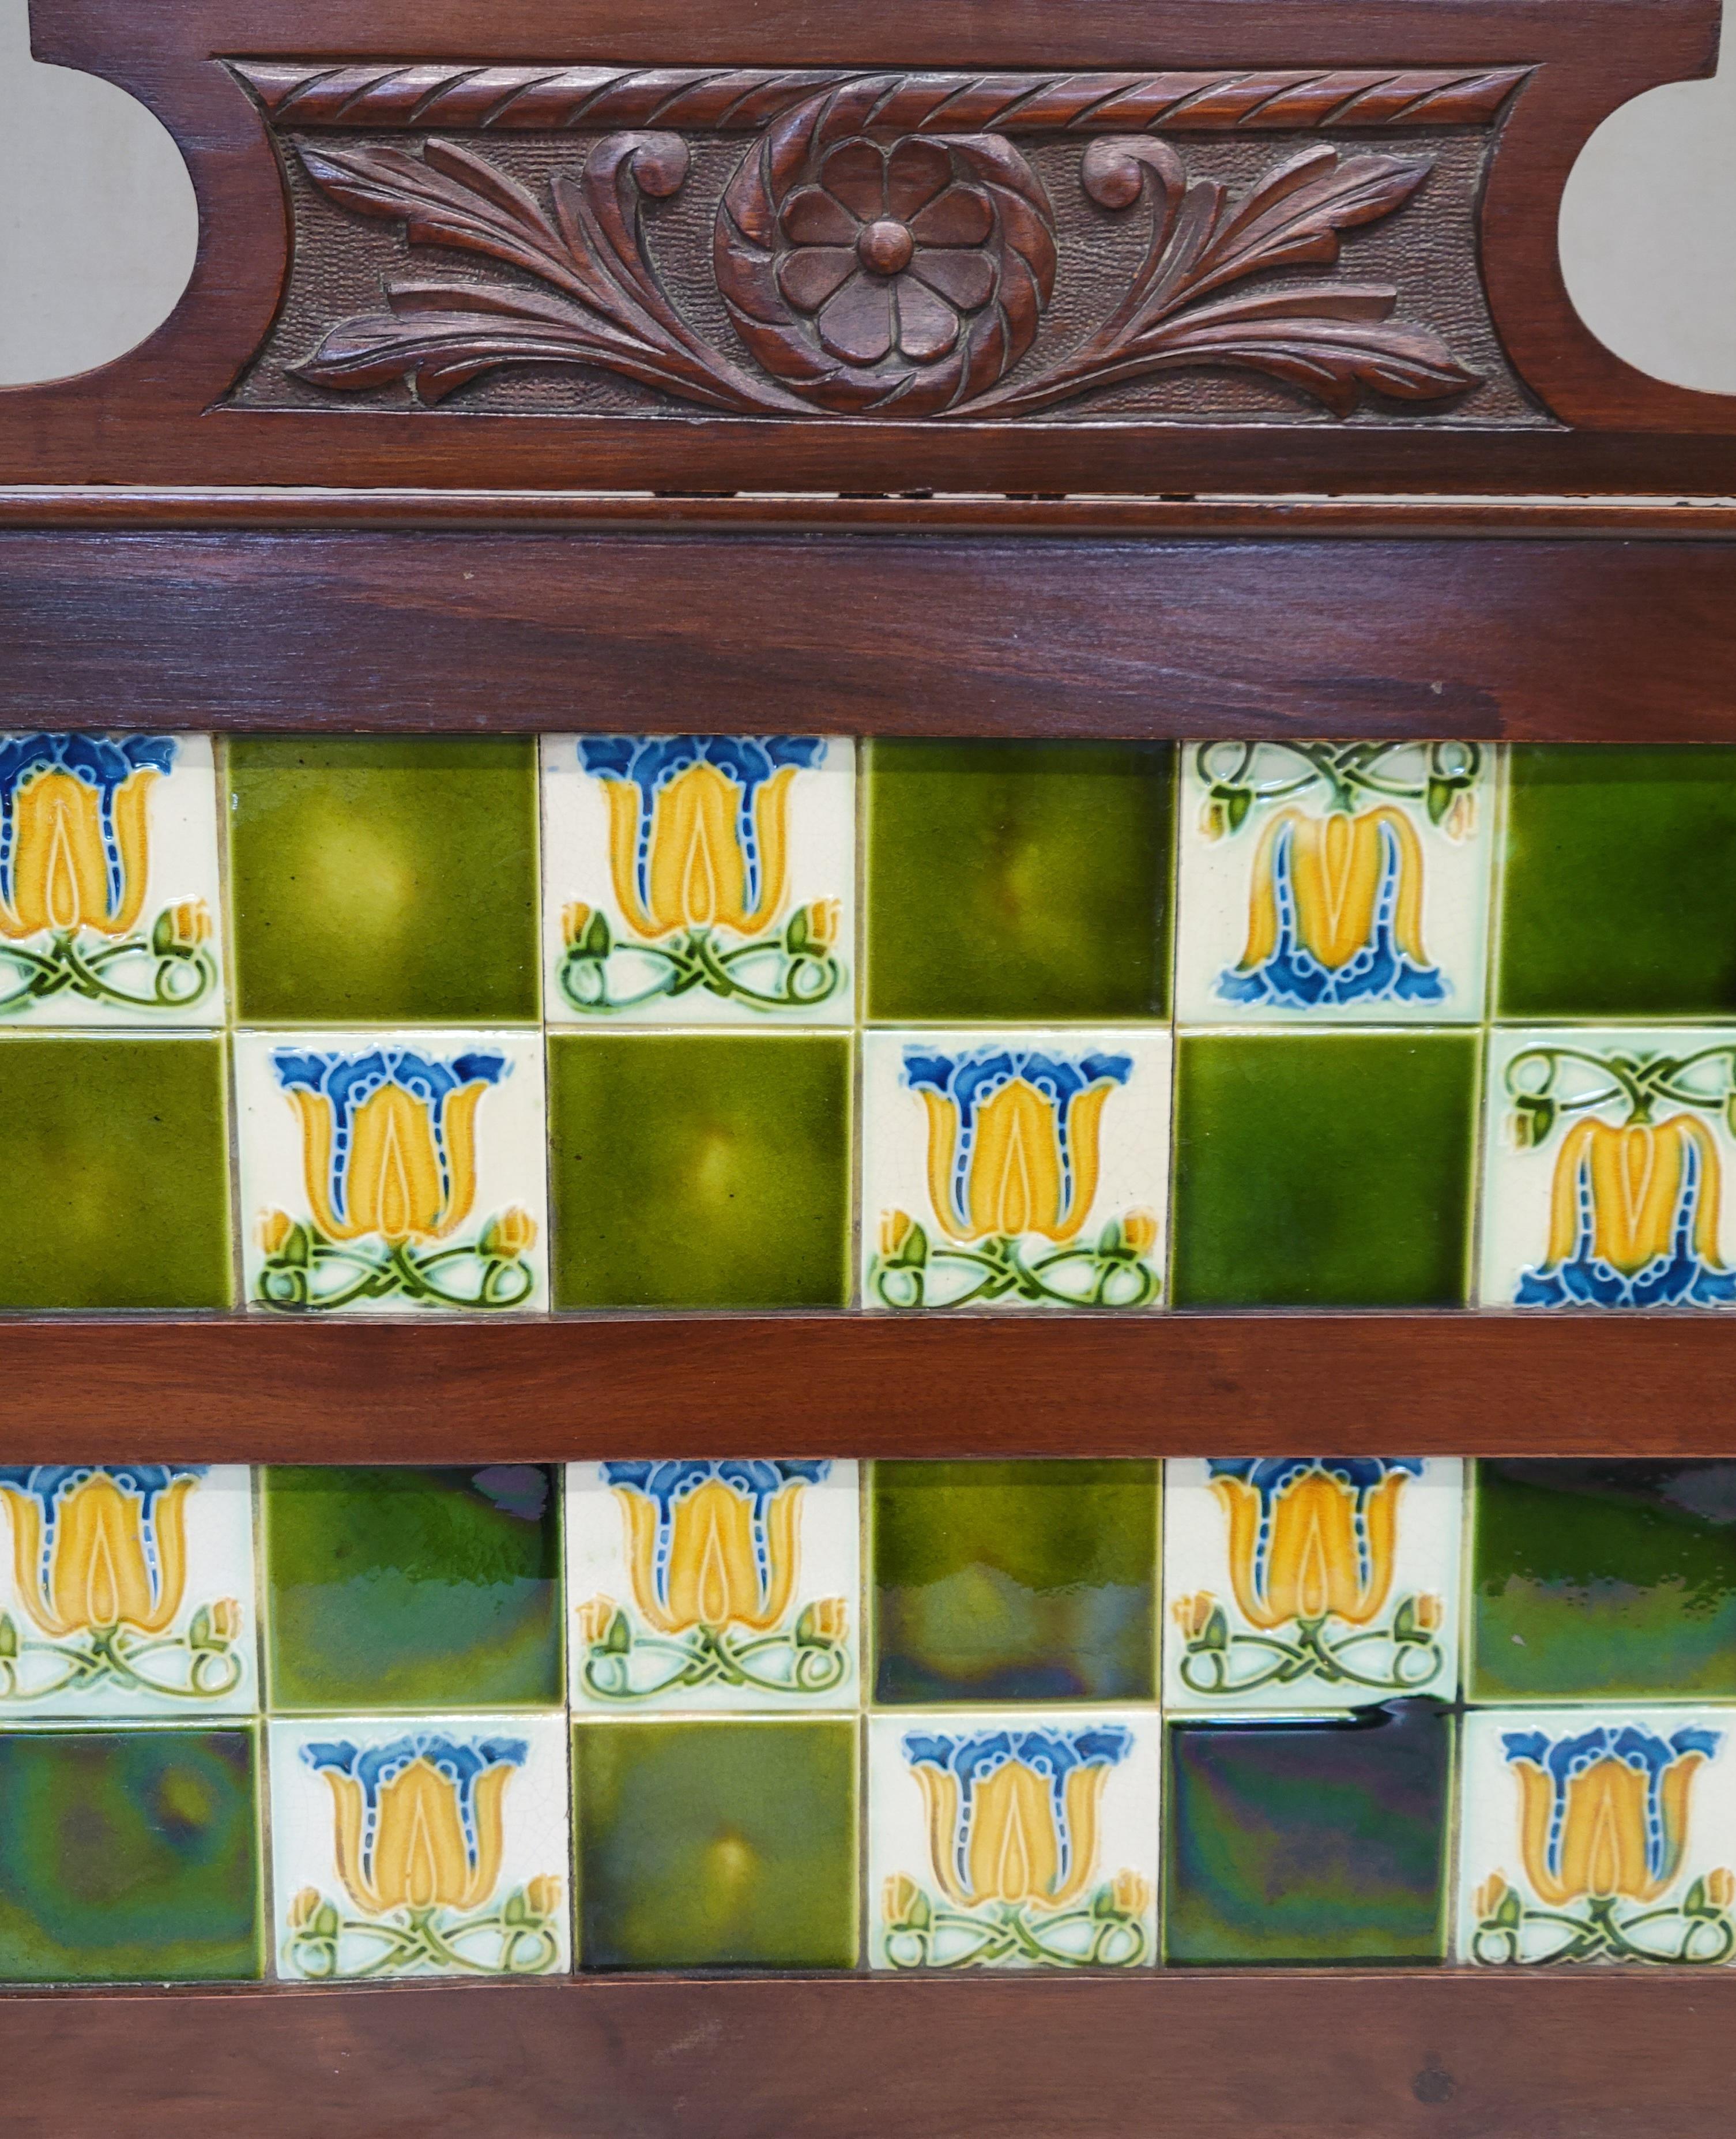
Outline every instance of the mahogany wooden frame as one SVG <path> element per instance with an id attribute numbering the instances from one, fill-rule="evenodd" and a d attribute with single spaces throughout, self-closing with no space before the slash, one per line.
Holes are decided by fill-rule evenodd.
<path id="1" fill-rule="evenodd" d="M 1690 493 L 1736 492 L 1736 399 L 1658 385 L 1600 348 L 1572 312 L 1553 252 L 1556 207 L 1576 156 L 1602 118 L 1650 86 L 1712 71 L 1715 0 L 1081 0 L 816 11 L 804 0 L 498 0 L 485 12 L 452 0 L 32 0 L 37 56 L 116 80 L 159 113 L 187 154 L 203 214 L 200 261 L 175 316 L 131 357 L 85 378 L 1 393 L 0 699 L 8 725 L 462 732 L 661 725 L 684 702 L 716 722 L 978 736 L 1391 735 L 1587 742 L 1736 741 L 1736 506 Z M 1505 353 L 1556 423 L 1509 431 L 1404 423 L 744 424 L 252 412 L 217 406 L 271 323 L 288 260 L 283 188 L 259 113 L 221 56 L 922 67 L 1523 66 L 1533 72 L 1503 121 L 1480 208 L 1483 276 Z M 527 2139 L 874 2139 L 908 2131 L 961 2139 L 1558 2139 L 1724 2132 L 1736 1975 L 1369 1970 L 960 1980 L 587 1978 L 529 1985 L 17 1992 L 0 1995 L 7 2133 L 178 2139 L 203 2130 L 382 2139 L 508 2130 Z M 1368 1452 L 1719 1456 L 1736 1448 L 1736 1331 L 1724 1317 L 1551 1318 L 1450 1314 L 904 1320 L 866 1315 L 560 1317 L 531 1323 L 314 1326 L 253 1318 L 0 1317 L 0 1439 L 10 1460 L 501 1461 L 665 1452 L 897 1455 Z M 1444 494 L 1568 490 L 1636 496 L 1457 501 Z"/>

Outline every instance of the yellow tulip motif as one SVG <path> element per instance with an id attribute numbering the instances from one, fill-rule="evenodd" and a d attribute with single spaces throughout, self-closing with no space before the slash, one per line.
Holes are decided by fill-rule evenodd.
<path id="1" fill-rule="evenodd" d="M 1621 1897 L 1643 1904 L 1657 1901 L 1677 1879 L 1687 1844 L 1691 1790 L 1697 1773 L 1719 1749 L 1720 1733 L 1685 1726 L 1665 1737 L 1643 1726 L 1597 1724 L 1555 1739 L 1538 1730 L 1504 1733 L 1503 1749 L 1520 1785 L 1522 1849 L 1528 1881 L 1539 1899 L 1555 1909 L 1584 1897 Z"/>
<path id="2" fill-rule="evenodd" d="M 1356 1626 L 1367 1625 L 1379 1614 L 1391 1588 L 1396 1544 L 1398 1503 L 1408 1478 L 1421 1475 L 1421 1459 L 1215 1459 L 1207 1466 L 1210 1486 L 1229 1518 L 1229 1568 L 1236 1602 L 1248 1623 L 1261 1630 L 1334 1618 Z"/>
<path id="3" fill-rule="evenodd" d="M 399 1910 L 475 1910 L 491 1898 L 499 1882 L 504 1846 L 503 1799 L 512 1774 L 526 1762 L 527 1741 L 516 1739 L 457 1740 L 436 1733 L 414 1733 L 366 1749 L 348 1740 L 309 1743 L 301 1749 L 304 1762 L 328 1779 L 334 1803 L 336 1862 L 341 1881 L 358 1908 L 374 1916 Z"/>
<path id="4" fill-rule="evenodd" d="M 29 1466 L 0 1469 L 0 1488 L 12 1526 L 14 1583 L 24 1608 L 43 1632 L 56 1639 L 122 1627 L 151 1636 L 169 1628 L 182 1607 L 186 1582 L 185 1507 L 207 1466 L 134 1465 L 124 1466 Z"/>
<path id="5" fill-rule="evenodd" d="M 1220 976 L 1216 991 L 1228 1001 L 1306 1008 L 1361 1001 L 1433 1003 L 1445 1000 L 1446 983 L 1429 960 L 1422 939 L 1423 854 L 1417 829 L 1405 810 L 1386 805 L 1354 814 L 1344 810 L 1314 815 L 1293 806 L 1275 811 L 1265 825 L 1253 859 L 1247 942 L 1240 965 Z"/>
<path id="6" fill-rule="evenodd" d="M 475 1117 L 482 1096 L 508 1073 L 510 1065 L 501 1055 L 476 1050 L 444 1062 L 406 1048 L 383 1045 L 354 1055 L 279 1050 L 272 1056 L 274 1072 L 301 1118 L 305 1185 L 315 1224 L 327 1240 L 344 1242 L 374 1234 L 392 1243 L 447 1240 L 470 1215 L 476 1197 Z"/>
<path id="7" fill-rule="evenodd" d="M 903 1755 L 922 1787 L 934 1873 L 946 1897 L 961 1908 L 996 1903 L 1044 1912 L 1066 1909 L 1089 1888 L 1098 1869 L 1100 1804 L 1109 1771 L 1132 1750 L 1132 1734 L 1122 1725 L 1082 1728 L 986 1730 L 966 1735 L 910 1733 L 903 1739 Z"/>
<path id="8" fill-rule="evenodd" d="M 628 924 L 642 937 L 654 940 L 681 929 L 723 928 L 747 937 L 771 925 L 784 905 L 788 880 L 790 790 L 799 771 L 817 767 L 824 758 L 824 742 L 812 737 L 602 736 L 579 740 L 580 766 L 603 782 L 609 803 L 610 872 L 617 900 Z"/>
<path id="9" fill-rule="evenodd" d="M 830 1472 L 829 1461 L 696 1460 L 606 1462 L 602 1472 L 622 1505 L 634 1597 L 647 1621 L 658 1633 L 672 1635 L 697 1627 L 720 1630 L 734 1625 L 758 1632 L 777 1626 L 787 1611 L 800 1574 L 800 1507 L 804 1486 L 820 1483 Z"/>
<path id="10" fill-rule="evenodd" d="M 1035 1234 L 1061 1245 L 1075 1238 L 1090 1215 L 1098 1187 L 1101 1117 L 1108 1096 L 1132 1073 L 1130 1056 L 1094 1052 L 1074 1058 L 1032 1048 L 980 1047 L 953 1056 L 907 1048 L 902 1067 L 903 1083 L 922 1097 L 928 1117 L 928 1186 L 934 1213 L 944 1232 L 958 1243 Z"/>
<path id="11" fill-rule="evenodd" d="M 137 923 L 145 894 L 149 872 L 148 813 L 151 787 L 173 766 L 177 747 L 172 737 L 106 737 L 66 734 L 0 737 L 0 935 L 16 941 L 46 932 L 68 933 L 85 928 L 110 938 L 125 936 Z"/>

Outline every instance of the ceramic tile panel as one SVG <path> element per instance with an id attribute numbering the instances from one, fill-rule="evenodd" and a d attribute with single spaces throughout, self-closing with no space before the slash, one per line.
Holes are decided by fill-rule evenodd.
<path id="1" fill-rule="evenodd" d="M 540 1309 L 548 1303 L 543 1052 L 535 1035 L 507 1031 L 239 1033 L 235 1045 L 247 1298 L 250 1306 L 286 1314 L 493 1312 Z"/>
<path id="2" fill-rule="evenodd" d="M 264 1972 L 257 1727 L 82 1725 L 0 1730 L 0 1982 L 84 1984 L 251 1980 Z"/>
<path id="3" fill-rule="evenodd" d="M 1171 1965 L 1416 1964 L 1445 1958 L 1454 1719 L 1443 1703 L 1406 1699 L 1347 1718 L 1179 1721 L 1169 1725 L 1165 1806 L 1164 1957 Z"/>
<path id="4" fill-rule="evenodd" d="M 873 1902 L 870 1965 L 881 1970 L 1000 1968 L 1132 1968 L 1151 1965 L 1156 1952 L 1160 1742 L 1157 1716 L 1148 1711 L 1057 1711 L 1020 1708 L 877 1716 L 870 1721 L 868 1892 Z"/>
<path id="5" fill-rule="evenodd" d="M 1148 1308 L 1162 1299 L 1169 1160 L 1171 1044 L 1167 1034 L 1127 1027 L 1118 1030 L 871 1032 L 863 1038 L 863 1288 L 865 1304 L 884 1309 Z"/>
<path id="6" fill-rule="evenodd" d="M 1440 1030 L 1296 1034 L 1189 1032 L 1177 1041 L 1172 1297 L 1179 1307 L 1453 1307 L 1466 1303 L 1470 1275 L 1479 1040 L 1474 1033 Z"/>
<path id="7" fill-rule="evenodd" d="M 193 1464 L 0 1466 L 0 1503 L 8 1549 L 0 1548 L 0 1730 L 14 1720 L 78 1716 L 140 1719 L 250 1712 L 259 1706 L 252 1491 L 247 1466 Z"/>
<path id="8" fill-rule="evenodd" d="M 227 744 L 231 884 L 239 1021 L 283 1025 L 467 1025 L 536 1021 L 540 1016 L 536 748 L 530 738 L 354 737 L 238 737 Z"/>
<path id="9" fill-rule="evenodd" d="M 276 1970 L 284 1978 L 316 1980 L 451 1976 L 518 1979 L 565 1971 L 569 1965 L 570 1905 L 566 1732 L 560 1716 L 326 1717 L 269 1725 Z"/>
<path id="10" fill-rule="evenodd" d="M 868 1017 L 885 1024 L 1107 1024 L 1167 1017 L 1170 1007 L 1175 752 L 1171 744 L 877 739 L 867 746 L 866 873 Z"/>
<path id="11" fill-rule="evenodd" d="M 1485 1135 L 1481 1300 L 1484 1305 L 1533 1308 L 1726 1308 L 1736 1304 L 1736 1216 L 1724 1182 L 1736 1182 L 1736 1022 L 1725 1026 L 1503 1028 L 1492 1039 Z"/>
<path id="12" fill-rule="evenodd" d="M 1469 1586 L 1470 1693 L 1478 1702 L 1736 1700 L 1736 1463 L 1719 1460 L 1603 1460 L 1480 1461 L 1476 1463 Z"/>
<path id="13" fill-rule="evenodd" d="M 565 1534 L 572 1705 L 619 1716 L 648 1711 L 856 1709 L 858 1701 L 860 1513 L 855 1463 L 827 1459 L 742 1460 L 690 1459 L 573 1464 L 567 1468 Z"/>
<path id="14" fill-rule="evenodd" d="M 879 1461 L 873 1467 L 870 1577 L 875 1619 L 874 1699 L 889 1704 L 1121 1702 L 1155 1699 L 1157 1635 L 1159 1466 L 1136 1460 Z"/>
<path id="15" fill-rule="evenodd" d="M 1460 1961 L 1494 1967 L 1604 1964 L 1702 1966 L 1729 1964 L 1736 1950 L 1736 1709 L 1663 1709 L 1597 1704 L 1573 1711 L 1494 1708 L 1465 1718 L 1463 1804 L 1455 1949 Z"/>
<path id="16" fill-rule="evenodd" d="M 579 1908 L 579 1965 L 584 1970 L 712 1967 L 850 1969 L 858 1962 L 858 1726 L 854 1717 L 713 1718 L 582 1721 L 573 1730 Z"/>
<path id="17" fill-rule="evenodd" d="M 850 1299 L 853 1043 L 844 1035 L 748 1034 L 561 1034 L 550 1041 L 550 1169 L 555 1223 L 555 1299 L 559 1308 L 765 1309 L 845 1306 Z"/>
<path id="18" fill-rule="evenodd" d="M 1457 1695 L 1463 1465 L 1455 1458 L 1169 1459 L 1164 1476 L 1165 1705 L 1170 1710 L 1230 1713 L 1361 1707 L 1411 1694 Z"/>
<path id="19" fill-rule="evenodd" d="M 1475 743 L 1333 743 L 1270 741 L 1201 743 L 1186 752 L 1180 810 L 1177 1018 L 1183 1025 L 1474 1022 L 1483 1016 L 1493 849 L 1494 752 Z"/>
<path id="20" fill-rule="evenodd" d="M 816 736 L 593 735 L 542 737 L 544 986 L 550 1023 L 579 1025 L 849 1024 L 853 1021 L 856 860 L 853 742 Z"/>
<path id="21" fill-rule="evenodd" d="M 234 1295 L 224 1042 L 217 1037 L 147 1034 L 39 1035 L 0 1033 L 0 1173 L 7 1187 L 0 1203 L 0 1309 L 174 1310 L 229 1308 Z"/>
<path id="22" fill-rule="evenodd" d="M 0 733 L 0 1024 L 65 1026 L 221 1026 L 225 1018 L 217 783 L 211 739 L 204 736 Z"/>
<path id="23" fill-rule="evenodd" d="M 560 1472 L 552 1466 L 502 1464 L 476 1468 L 274 1466 L 263 1472 L 263 1552 L 270 1705 L 276 1711 L 444 1711 L 559 1706 L 564 1696 Z"/>

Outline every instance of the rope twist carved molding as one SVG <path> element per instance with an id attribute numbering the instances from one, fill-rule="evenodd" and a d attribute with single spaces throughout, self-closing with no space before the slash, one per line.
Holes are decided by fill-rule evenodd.
<path id="1" fill-rule="evenodd" d="M 399 224 L 408 245 L 467 252 L 511 271 L 511 280 L 386 274 L 386 308 L 340 318 L 285 370 L 316 389 L 360 393 L 402 382 L 429 406 L 491 373 L 566 366 L 615 374 L 702 410 L 754 415 L 1002 418 L 1029 416 L 1101 389 L 1184 370 L 1259 374 L 1347 417 L 1368 393 L 1388 403 L 1444 406 L 1481 378 L 1432 327 L 1400 318 L 1396 284 L 1297 273 L 1337 265 L 1342 235 L 1402 213 L 1429 181 L 1434 155 L 1315 143 L 1281 151 L 1244 184 L 1198 171 L 1152 125 L 1229 131 L 1274 126 L 1490 124 L 1524 72 L 1023 76 L 423 67 L 313 68 L 239 67 L 320 196 L 350 215 Z M 1088 135 L 1065 180 L 1100 218 L 1142 217 L 1143 246 L 1096 324 L 1039 345 L 1066 238 L 1048 182 L 1014 135 Z M 709 306 L 684 303 L 660 267 L 647 204 L 673 202 L 693 173 L 696 136 L 745 131 L 754 135 L 715 202 Z M 534 186 L 477 147 L 427 131 L 433 115 L 472 130 L 585 131 Z M 367 129 L 418 131 L 412 144 L 328 138 Z M 595 138 L 592 129 L 630 112 L 642 123 Z"/>

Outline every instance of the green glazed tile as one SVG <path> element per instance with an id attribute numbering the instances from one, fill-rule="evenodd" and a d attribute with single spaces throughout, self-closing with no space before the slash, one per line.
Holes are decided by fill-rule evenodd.
<path id="1" fill-rule="evenodd" d="M 1196 1723 L 1171 1725 L 1165 1795 L 1165 1956 L 1171 1965 L 1315 1964 L 1441 1960 L 1445 1955 L 1448 1803 L 1452 1763 L 1451 1716 L 1432 1701 L 1397 1701 L 1346 1721 Z"/>
<path id="2" fill-rule="evenodd" d="M 1362 1307 L 1460 1305 L 1466 1297 L 1479 1040 L 1472 1034 L 1187 1035 L 1178 1042 L 1173 1298 L 1182 1307 Z"/>
<path id="3" fill-rule="evenodd" d="M 6 1037 L 0 1037 L 0 1172 L 7 1187 L 0 1203 L 0 1308 L 149 1309 L 223 1308 L 231 1304 L 232 1285 L 223 1045 L 219 1039 Z"/>
<path id="4" fill-rule="evenodd" d="M 1497 1007 L 1504 1019 L 1727 1016 L 1736 1006 L 1736 748 L 1636 746 L 1516 746 L 1512 751 Z"/>
<path id="5" fill-rule="evenodd" d="M 876 1627 L 876 1699 L 888 1703 L 1143 1700 L 1155 1697 L 1158 1466 L 1138 1461 L 878 1461 L 873 1483 L 873 1574 Z"/>
<path id="6" fill-rule="evenodd" d="M 868 749 L 867 956 L 868 1016 L 884 1022 L 1103 1021 L 1166 1016 L 1170 996 L 1175 751 L 1170 744 L 895 741 L 876 741 Z"/>
<path id="7" fill-rule="evenodd" d="M 42 1730 L 0 1735 L 0 1981 L 183 1981 L 258 1978 L 262 1972 L 255 1739 L 252 1730 Z"/>
<path id="8" fill-rule="evenodd" d="M 1483 1461 L 1475 1466 L 1470 1684 L 1473 1699 L 1484 1701 L 1663 1697 L 1684 1700 L 1736 1697 L 1736 1461 Z"/>
<path id="9" fill-rule="evenodd" d="M 539 1016 L 535 746 L 528 738 L 259 737 L 237 739 L 228 745 L 232 881 L 238 1018 L 269 1023 L 461 1023 L 533 1021 Z"/>
<path id="10" fill-rule="evenodd" d="M 857 1962 L 857 1740 L 852 1720 L 593 1721 L 574 1731 L 579 1966 L 592 1969 L 719 1966 L 848 1968 Z"/>
<path id="11" fill-rule="evenodd" d="M 557 1307 L 763 1308 L 844 1305 L 849 1298 L 851 1042 L 845 1035 L 654 1035 L 616 1034 L 552 1038 L 549 1046 L 555 1296 Z"/>
<path id="12" fill-rule="evenodd" d="M 276 1466 L 263 1473 L 271 1705 L 276 1711 L 429 1711 L 555 1705 L 561 1701 L 559 1498 L 553 1472 L 540 1466 L 501 1465 L 480 1470 Z"/>

